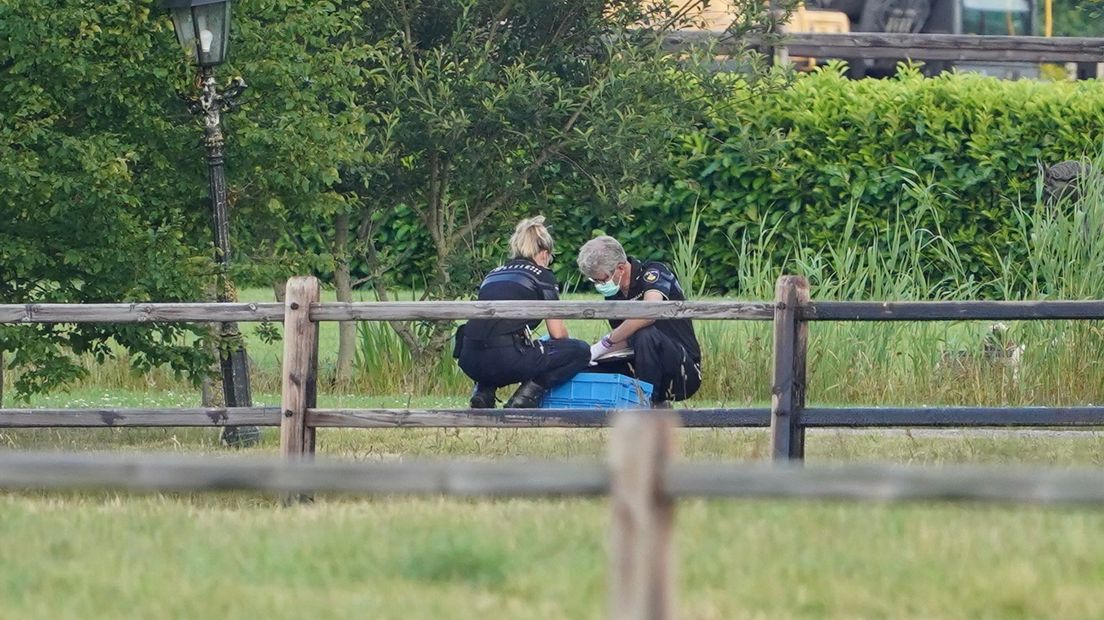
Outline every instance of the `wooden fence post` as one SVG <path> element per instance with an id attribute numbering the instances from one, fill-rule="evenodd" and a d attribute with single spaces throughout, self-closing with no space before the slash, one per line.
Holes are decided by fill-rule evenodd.
<path id="1" fill-rule="evenodd" d="M 805 404 L 806 362 L 808 335 L 808 324 L 799 318 L 797 309 L 810 301 L 808 282 L 803 276 L 781 276 L 776 284 L 776 304 L 774 315 L 772 399 L 771 410 L 771 430 L 772 460 L 802 460 L 804 456 L 804 428 L 797 423 Z"/>
<path id="2" fill-rule="evenodd" d="M 659 409 L 646 412 L 626 412 L 615 415 L 610 443 L 611 503 L 609 597 L 610 617 L 615 620 L 664 620 L 674 617 L 672 546 L 674 502 L 666 487 L 666 475 L 674 453 L 674 437 L 678 422 L 677 416 Z"/>
<path id="3" fill-rule="evenodd" d="M 311 321 L 309 315 L 311 304 L 318 302 L 320 297 L 319 283 L 316 278 L 308 276 L 289 278 L 286 290 L 284 328 L 284 348 L 282 364 L 281 439 L 281 456 L 290 459 L 306 458 L 314 453 L 314 429 L 306 427 L 306 409 L 316 407 L 316 392 L 318 357 L 318 323 Z"/>

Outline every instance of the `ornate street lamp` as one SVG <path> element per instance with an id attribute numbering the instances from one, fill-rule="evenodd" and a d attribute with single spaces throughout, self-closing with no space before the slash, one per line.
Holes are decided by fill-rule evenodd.
<path id="1" fill-rule="evenodd" d="M 233 111 L 237 98 L 247 88 L 243 80 L 235 78 L 223 94 L 217 91 L 213 68 L 225 61 L 229 40 L 230 0 L 163 0 L 163 5 L 170 11 L 177 38 L 188 57 L 199 69 L 201 92 L 199 98 L 189 107 L 204 118 L 204 141 L 207 151 L 216 261 L 219 268 L 216 295 L 218 302 L 237 301 L 228 273 L 230 252 L 226 179 L 224 169 L 224 140 L 221 128 L 220 111 Z M 252 406 L 247 357 L 242 337 L 236 323 L 228 322 L 220 326 L 220 361 L 225 406 L 230 407 L 245 407 Z M 254 426 L 224 427 L 222 438 L 229 445 L 251 445 L 259 439 L 259 430 Z"/>

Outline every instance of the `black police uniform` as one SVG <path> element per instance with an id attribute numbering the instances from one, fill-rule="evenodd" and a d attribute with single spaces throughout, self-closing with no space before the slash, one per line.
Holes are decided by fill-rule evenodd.
<path id="1" fill-rule="evenodd" d="M 564 383 L 588 365 L 590 358 L 588 342 L 575 339 L 555 339 L 531 341 L 527 332 L 540 324 L 541 320 L 503 319 L 474 319 L 461 326 L 458 336 L 458 361 L 462 370 L 477 383 L 477 389 L 493 389 L 510 384 L 532 381 L 545 389 Z M 528 259 L 514 259 L 488 273 L 479 288 L 478 299 L 482 301 L 501 300 L 559 300 L 557 282 L 552 272 Z"/>
<path id="2" fill-rule="evenodd" d="M 653 402 L 683 400 L 692 396 L 701 386 L 701 350 L 690 319 L 670 319 L 657 321 L 630 336 L 629 343 L 635 353 L 631 360 L 601 363 L 593 370 L 604 372 L 620 372 L 653 384 Z M 664 263 L 654 261 L 642 262 L 629 256 L 631 268 L 628 295 L 617 292 L 606 301 L 642 300 L 645 292 L 656 289 L 668 300 L 682 301 L 686 299 L 675 275 Z M 610 320 L 611 327 L 616 328 L 622 321 Z"/>

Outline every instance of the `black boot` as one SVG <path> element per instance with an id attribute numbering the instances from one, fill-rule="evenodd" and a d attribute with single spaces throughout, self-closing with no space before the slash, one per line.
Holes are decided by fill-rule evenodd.
<path id="1" fill-rule="evenodd" d="M 545 388 L 533 381 L 526 381 L 520 385 L 507 402 L 504 408 L 535 408 L 539 407 L 541 399 L 546 391 Z"/>
<path id="2" fill-rule="evenodd" d="M 470 408 L 475 409 L 479 409 L 494 408 L 496 403 L 496 396 L 497 388 L 491 387 L 485 387 L 477 383 L 470 398 Z"/>

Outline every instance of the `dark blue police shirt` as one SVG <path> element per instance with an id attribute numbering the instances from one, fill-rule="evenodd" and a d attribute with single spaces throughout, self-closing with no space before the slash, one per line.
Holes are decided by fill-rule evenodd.
<path id="1" fill-rule="evenodd" d="M 559 294 L 557 281 L 553 272 L 528 259 L 514 259 L 490 271 L 485 277 L 479 289 L 478 300 L 483 301 L 506 300 L 559 300 Z M 480 339 L 516 333 L 528 326 L 531 330 L 540 324 L 540 319 L 526 321 L 522 319 L 474 319 L 467 322 L 464 334 L 465 338 Z"/>
<path id="2" fill-rule="evenodd" d="M 655 261 L 642 262 L 629 256 L 630 270 L 630 284 L 628 294 L 624 295 L 619 291 L 614 295 L 605 299 L 609 301 L 642 300 L 645 292 L 655 290 L 662 294 L 666 300 L 684 301 L 686 297 L 675 275 L 668 266 L 661 262 Z M 695 362 L 701 362 L 701 351 L 690 319 L 667 319 L 655 321 L 654 325 L 664 334 L 683 345 Z M 609 324 L 614 328 L 621 324 L 622 320 L 610 320 Z"/>

